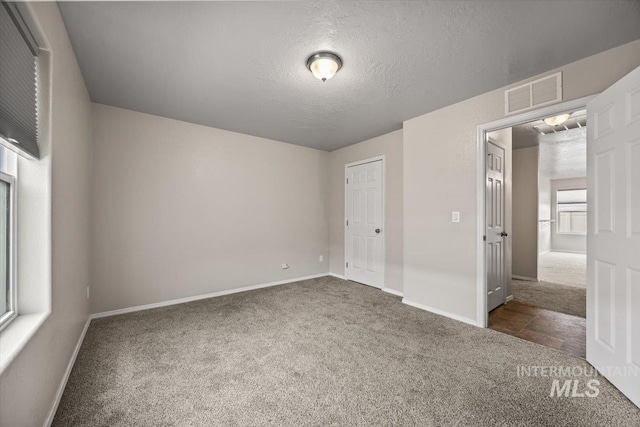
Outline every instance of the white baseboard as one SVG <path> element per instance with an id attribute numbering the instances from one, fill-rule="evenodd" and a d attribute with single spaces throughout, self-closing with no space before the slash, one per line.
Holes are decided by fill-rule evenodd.
<path id="1" fill-rule="evenodd" d="M 551 249 L 549 252 L 550 252 L 569 253 L 586 255 L 586 252 L 576 251 L 565 250 L 557 249 Z"/>
<path id="2" fill-rule="evenodd" d="M 154 303 L 97 313 L 91 315 L 90 318 L 95 319 L 123 314 L 157 308 L 179 304 L 210 298 L 264 288 L 317 278 L 331 275 L 329 272 L 319 274 L 295 278 L 274 282 L 254 285 L 238 288 L 187 297 Z"/>
<path id="3" fill-rule="evenodd" d="M 435 314 L 450 318 L 454 320 L 460 321 L 474 326 L 478 326 L 476 320 L 468 318 L 454 314 L 438 309 L 421 304 L 410 301 L 405 298 L 403 298 L 402 302 L 407 305 L 421 309 Z"/>
<path id="4" fill-rule="evenodd" d="M 385 292 L 389 293 L 396 296 L 403 297 L 403 292 L 389 288 L 382 288 L 381 290 Z"/>
<path id="5" fill-rule="evenodd" d="M 384 287 L 382 288 L 378 288 L 383 291 L 399 297 L 403 297 L 403 292 L 389 288 Z M 334 277 L 344 280 L 347 280 L 345 276 L 333 273 L 329 273 L 328 275 Z M 366 285 L 369 286 L 371 285 Z"/>
<path id="6" fill-rule="evenodd" d="M 527 281 L 532 281 L 537 282 L 540 280 L 537 278 L 533 278 L 525 276 L 513 275 L 512 274 L 512 279 L 522 280 Z"/>
<path id="7" fill-rule="evenodd" d="M 507 303 L 513 300 L 513 295 L 510 295 L 506 297 L 505 302 L 507 302 Z"/>
<path id="8" fill-rule="evenodd" d="M 51 426 L 68 381 L 69 377 L 82 344 L 91 321 L 91 317 L 89 317 L 86 322 L 82 332 L 79 338 L 73 353 L 70 359 L 63 377 L 58 389 L 55 400 L 46 420 L 44 426 L 47 427 Z"/>

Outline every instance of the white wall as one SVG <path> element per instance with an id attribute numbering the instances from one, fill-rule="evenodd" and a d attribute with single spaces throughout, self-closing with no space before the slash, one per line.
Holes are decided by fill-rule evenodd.
<path id="1" fill-rule="evenodd" d="M 330 167 L 330 268 L 331 272 L 340 275 L 344 274 L 345 261 L 344 256 L 344 231 L 345 209 L 344 204 L 345 198 L 344 189 L 345 183 L 344 166 L 349 163 L 384 155 L 386 163 L 386 201 L 385 205 L 386 221 L 385 227 L 386 253 L 385 287 L 403 292 L 403 214 L 402 129 L 385 135 L 361 142 L 329 153 Z"/>
<path id="2" fill-rule="evenodd" d="M 551 220 L 551 181 L 547 176 L 538 175 L 538 216 L 539 220 L 538 227 L 538 253 L 544 253 L 551 250 L 551 232 L 553 224 L 545 220 Z"/>
<path id="3" fill-rule="evenodd" d="M 56 4 L 47 2 L 24 5 L 32 11 L 51 52 L 51 80 L 43 86 L 50 86 L 52 99 L 50 107 L 51 117 L 43 120 L 52 128 L 43 130 L 44 139 L 50 138 L 50 148 L 45 146 L 43 164 L 51 164 L 51 252 L 52 306 L 51 313 L 36 333 L 0 376 L 0 426 L 40 426 L 45 422 L 76 344 L 88 317 L 89 305 L 86 296 L 86 286 L 90 283 L 89 268 L 89 203 L 91 115 L 90 101 L 64 26 Z M 22 160 L 18 170 L 38 169 L 32 165 L 27 168 Z M 47 245 L 49 236 L 41 236 L 41 245 Z M 47 260 L 38 260 L 45 265 Z"/>
<path id="4" fill-rule="evenodd" d="M 403 132 L 404 182 L 404 295 L 407 300 L 475 322 L 477 318 L 477 304 L 476 247 L 478 235 L 476 223 L 476 135 L 478 126 L 504 117 L 504 87 L 404 122 Z M 600 92 L 640 65 L 640 40 L 619 47 L 567 65 L 558 69 L 563 72 L 563 95 L 565 101 Z M 461 223 L 451 223 L 451 211 L 461 211 Z"/>
<path id="5" fill-rule="evenodd" d="M 513 151 L 513 231 L 512 246 L 513 254 L 512 261 L 513 275 L 536 279 L 537 275 L 538 247 L 538 158 L 539 149 L 538 145 Z"/>
<path id="6" fill-rule="evenodd" d="M 93 103 L 93 128 L 92 237 L 93 245 L 91 310 L 95 313 L 328 272 L 328 153 L 308 148 Z M 288 263 L 291 269 L 281 270 L 281 263 Z"/>
<path id="7" fill-rule="evenodd" d="M 553 225 L 551 235 L 551 250 L 556 251 L 586 253 L 587 247 L 587 235 L 579 235 L 557 234 L 557 190 L 566 189 L 571 189 L 586 188 L 587 182 L 587 178 L 576 178 L 574 179 L 551 180 L 551 212 L 552 218 L 556 221 Z"/>

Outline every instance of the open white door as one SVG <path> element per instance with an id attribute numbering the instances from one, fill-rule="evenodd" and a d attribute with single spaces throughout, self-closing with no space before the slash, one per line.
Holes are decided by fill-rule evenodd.
<path id="1" fill-rule="evenodd" d="M 505 238 L 507 237 L 505 221 L 505 180 L 506 150 L 495 142 L 488 139 L 486 143 L 487 156 L 486 165 L 486 224 L 485 237 L 486 241 L 487 279 L 487 311 L 491 311 L 505 303 L 506 294 Z"/>
<path id="2" fill-rule="evenodd" d="M 587 106 L 588 117 L 587 122 L 588 227 L 587 263 L 587 360 L 635 404 L 640 406 L 640 67 L 589 102 Z"/>

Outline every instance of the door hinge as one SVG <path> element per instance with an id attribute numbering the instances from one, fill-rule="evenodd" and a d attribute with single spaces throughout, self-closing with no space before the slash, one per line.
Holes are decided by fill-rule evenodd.
<path id="1" fill-rule="evenodd" d="M 346 180 L 346 184 L 349 184 L 349 181 L 347 177 Z"/>
<path id="2" fill-rule="evenodd" d="M 346 226 L 350 225 L 349 224 L 349 222 L 347 219 L 346 221 Z"/>
<path id="3" fill-rule="evenodd" d="M 349 264 L 347 261 L 346 263 L 346 268 L 350 267 L 349 266 Z"/>
<path id="4" fill-rule="evenodd" d="M 483 241 L 486 241 L 486 235 L 483 235 Z"/>

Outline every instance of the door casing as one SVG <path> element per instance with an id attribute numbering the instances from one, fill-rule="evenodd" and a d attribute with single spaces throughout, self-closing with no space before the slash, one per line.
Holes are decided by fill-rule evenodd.
<path id="1" fill-rule="evenodd" d="M 382 161 L 382 192 L 381 196 L 382 200 L 382 218 L 383 230 L 381 238 L 382 240 L 382 283 L 381 290 L 386 288 L 385 276 L 386 274 L 386 195 L 386 156 L 382 155 L 346 164 L 344 168 L 343 182 L 344 196 L 344 208 L 343 227 L 344 231 L 345 277 L 347 279 L 346 262 L 347 247 L 348 243 L 346 219 L 348 215 L 347 210 L 347 200 L 348 194 L 346 186 L 346 180 L 348 176 L 348 168 L 351 167 L 378 161 Z"/>
<path id="2" fill-rule="evenodd" d="M 477 326 L 484 328 L 488 327 L 487 296 L 486 258 L 485 243 L 483 239 L 485 231 L 485 187 L 486 173 L 485 166 L 487 134 L 493 131 L 515 126 L 536 120 L 540 120 L 549 117 L 586 108 L 587 103 L 599 94 L 595 94 L 585 97 L 560 103 L 547 107 L 526 112 L 481 125 L 477 127 L 476 156 L 476 167 L 477 233 L 477 313 L 476 320 Z"/>

